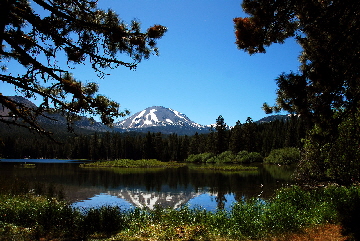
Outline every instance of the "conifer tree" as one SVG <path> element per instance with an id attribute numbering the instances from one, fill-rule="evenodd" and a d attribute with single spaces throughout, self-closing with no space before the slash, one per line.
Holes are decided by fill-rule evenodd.
<path id="1" fill-rule="evenodd" d="M 233 153 L 237 153 L 242 150 L 243 146 L 242 139 L 242 125 L 240 121 L 237 121 L 235 126 L 233 127 L 231 131 L 231 135 L 229 143 L 229 150 L 233 152 Z"/>
<path id="2" fill-rule="evenodd" d="M 215 134 L 214 128 L 211 125 L 210 131 L 211 132 L 206 135 L 206 143 L 205 150 L 201 150 L 200 153 L 207 152 L 212 153 L 216 153 Z"/>
<path id="3" fill-rule="evenodd" d="M 257 133 L 256 129 L 257 127 L 256 123 L 253 122 L 252 118 L 248 117 L 246 121 L 242 126 L 242 128 L 243 138 L 242 138 L 244 145 L 244 150 L 249 151 L 247 152 L 252 152 L 257 150 L 257 145 L 256 141 L 257 139 L 256 135 Z"/>
<path id="4" fill-rule="evenodd" d="M 196 132 L 191 138 L 190 144 L 189 146 L 189 150 L 188 154 L 190 155 L 191 154 L 199 154 L 200 152 L 199 148 L 200 142 L 200 138 L 198 132 Z"/>
<path id="5" fill-rule="evenodd" d="M 360 104 L 360 44 L 358 40 L 360 36 L 360 2 L 351 0 L 285 0 L 281 1 L 273 0 L 244 0 L 242 4 L 243 9 L 250 16 L 245 18 L 235 18 L 236 40 L 237 46 L 250 54 L 266 52 L 266 47 L 274 43 L 283 43 L 288 37 L 294 37 L 303 50 L 300 56 L 300 71 L 295 73 L 283 73 L 276 79 L 278 87 L 276 104 L 272 107 L 265 103 L 264 108 L 266 112 L 283 110 L 298 114 L 308 122 L 310 129 L 305 146 L 306 150 L 302 162 L 303 174 L 308 177 L 325 180 L 330 179 L 344 183 L 349 183 L 355 180 L 360 180 L 360 154 L 355 146 L 360 146 L 359 108 Z M 339 155 L 339 146 L 348 147 L 343 150 L 344 155 Z M 350 147 L 345 143 L 351 143 Z M 347 173 L 352 173 L 350 177 Z"/>
<path id="6" fill-rule="evenodd" d="M 215 149 L 216 147 L 215 153 L 218 154 L 219 154 L 227 150 L 228 149 L 227 140 L 227 132 L 226 123 L 224 122 L 224 118 L 220 115 L 216 120 L 216 127 L 215 125 L 216 135 L 215 139 L 216 145 Z"/>

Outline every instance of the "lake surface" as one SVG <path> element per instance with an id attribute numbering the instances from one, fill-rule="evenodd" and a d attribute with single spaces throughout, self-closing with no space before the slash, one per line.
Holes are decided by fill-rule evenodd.
<path id="1" fill-rule="evenodd" d="M 198 169 L 194 165 L 178 168 L 98 168 L 79 168 L 79 161 L 65 160 L 9 160 L 3 159 L 0 163 L 0 181 L 2 190 L 11 189 L 12 183 L 21 181 L 31 187 L 42 186 L 51 186 L 63 192 L 66 199 L 75 207 L 97 207 L 103 205 L 118 205 L 125 209 L 136 207 L 144 207 L 153 208 L 158 205 L 165 207 L 177 208 L 183 205 L 188 205 L 192 207 L 201 207 L 208 210 L 227 209 L 235 202 L 251 197 L 269 198 L 274 194 L 274 190 L 291 182 L 290 178 L 294 168 L 282 166 L 257 164 L 258 171 L 232 172 L 223 172 Z M 21 165 L 26 162 L 31 165 Z"/>

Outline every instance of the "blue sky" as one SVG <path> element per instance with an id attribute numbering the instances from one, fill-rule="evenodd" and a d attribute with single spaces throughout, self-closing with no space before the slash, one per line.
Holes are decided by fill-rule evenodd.
<path id="1" fill-rule="evenodd" d="M 249 55 L 236 47 L 234 31 L 233 18 L 246 16 L 242 10 L 240 0 L 100 0 L 97 5 L 103 9 L 111 8 L 119 15 L 121 19 L 128 23 L 135 18 L 141 22 L 143 31 L 155 24 L 160 24 L 167 27 L 168 31 L 163 38 L 158 41 L 160 56 L 154 56 L 140 63 L 135 72 L 124 67 L 107 71 L 109 75 L 104 79 L 99 79 L 89 66 L 79 66 L 72 71 L 77 79 L 99 83 L 101 93 L 121 104 L 121 108 L 130 110 L 132 114 L 151 106 L 162 106 L 174 109 L 187 115 L 191 120 L 204 125 L 215 123 L 217 116 L 222 115 L 228 125 L 234 125 L 239 119 L 243 124 L 248 116 L 255 121 L 266 116 L 261 107 L 264 102 L 274 103 L 276 96 L 276 87 L 275 78 L 283 72 L 297 71 L 299 65 L 298 58 L 301 50 L 294 40 L 289 39 L 286 43 L 281 45 L 277 44 L 268 48 L 266 54 Z M 6 95 L 11 95 L 15 93 L 11 86 L 7 86 L 1 82 L 2 88 L 1 92 Z M 125 56 L 118 55 L 120 59 L 127 60 Z"/>

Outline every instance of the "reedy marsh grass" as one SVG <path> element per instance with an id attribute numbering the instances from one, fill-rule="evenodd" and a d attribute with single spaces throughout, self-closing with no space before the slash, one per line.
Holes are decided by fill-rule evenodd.
<path id="1" fill-rule="evenodd" d="M 182 163 L 172 162 L 162 162 L 158 160 L 154 159 L 143 159 L 139 160 L 123 159 L 117 159 L 119 160 L 107 161 L 96 161 L 98 162 L 80 164 L 80 167 L 117 167 L 134 168 L 138 168 L 159 167 L 180 167 L 186 165 Z"/>
<path id="2" fill-rule="evenodd" d="M 310 190 L 305 190 L 297 186 L 286 188 L 279 189 L 273 197 L 268 200 L 264 200 L 256 198 L 244 199 L 235 204 L 230 211 L 220 210 L 212 212 L 200 208 L 191 209 L 186 206 L 179 209 L 166 209 L 158 207 L 153 210 L 146 209 L 122 210 L 117 207 L 103 207 L 95 209 L 74 209 L 67 203 L 53 198 L 31 194 L 16 195 L 0 194 L 0 239 L 7 240 L 29 240 L 43 238 L 63 240 L 88 239 L 131 240 L 229 240 L 264 239 L 275 236 L 298 231 L 304 228 L 323 224 L 343 222 L 357 205 L 360 198 L 360 188 L 332 186 Z M 354 213 L 351 220 L 356 223 L 359 217 Z M 351 234 L 357 231 L 350 228 L 344 230 Z M 348 204 L 355 202 L 352 206 Z"/>

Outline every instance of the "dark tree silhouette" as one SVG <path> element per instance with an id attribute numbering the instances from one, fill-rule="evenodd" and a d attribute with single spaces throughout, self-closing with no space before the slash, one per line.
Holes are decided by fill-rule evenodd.
<path id="1" fill-rule="evenodd" d="M 281 74 L 277 79 L 278 87 L 276 105 L 271 107 L 265 103 L 263 107 L 266 112 L 283 110 L 298 114 L 308 121 L 310 129 L 305 146 L 306 151 L 303 160 L 303 172 L 306 176 L 317 179 L 330 179 L 344 183 L 349 183 L 355 180 L 360 180 L 360 117 L 359 113 L 360 99 L 360 45 L 358 40 L 360 36 L 360 2 L 347 0 L 323 0 L 319 1 L 307 0 L 243 0 L 242 7 L 250 17 L 234 19 L 236 31 L 237 46 L 250 54 L 266 52 L 264 48 L 274 43 L 283 43 L 286 38 L 294 37 L 303 49 L 299 59 L 301 64 L 299 72 L 295 73 Z"/>
<path id="2" fill-rule="evenodd" d="M 119 104 L 97 93 L 98 87 L 96 83 L 83 83 L 75 79 L 64 66 L 74 64 L 86 63 L 98 73 L 99 77 L 103 77 L 106 69 L 121 66 L 134 69 L 141 60 L 149 58 L 152 53 L 157 54 L 156 40 L 162 37 L 167 29 L 160 25 L 154 25 L 142 33 L 139 22 L 133 21 L 128 26 L 111 10 L 105 11 L 98 9 L 96 0 L 35 0 L 31 1 L 23 0 L 1 0 L 0 5 L 0 66 L 3 71 L 0 75 L 0 80 L 13 85 L 20 94 L 27 98 L 40 96 L 43 101 L 39 107 L 35 108 L 7 97 L 4 93 L 0 93 L 0 104 L 7 110 L 0 120 L 6 123 L 25 127 L 41 133 L 50 134 L 37 121 L 38 116 L 44 116 L 44 112 L 57 111 L 66 116 L 69 123 L 75 120 L 78 113 L 87 113 L 91 115 L 99 115 L 103 123 L 109 125 L 113 122 L 115 117 L 124 116 L 128 111 L 119 111 Z M 18 74 L 13 74 L 13 70 L 7 70 L 6 61 L 16 61 L 25 68 L 17 70 Z M 124 54 L 130 56 L 127 62 L 118 59 L 118 54 Z M 65 56 L 65 63 L 56 64 L 59 56 Z"/>

